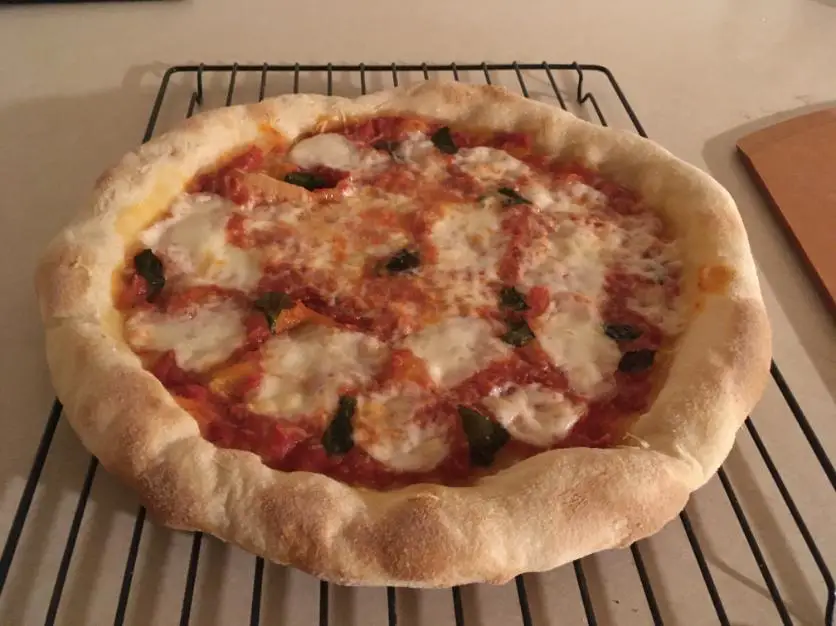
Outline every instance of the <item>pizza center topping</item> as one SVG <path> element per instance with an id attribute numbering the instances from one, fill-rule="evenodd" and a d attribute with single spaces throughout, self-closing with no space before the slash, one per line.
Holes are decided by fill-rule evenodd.
<path id="1" fill-rule="evenodd" d="M 681 330 L 678 253 L 659 218 L 634 195 L 581 165 L 562 163 L 534 151 L 527 135 L 455 128 L 415 116 L 381 116 L 308 135 L 289 146 L 251 148 L 195 180 L 160 219 L 142 232 L 134 254 L 126 260 L 123 292 L 119 298 L 128 342 L 216 445 L 255 451 L 271 468 L 322 472 L 345 481 L 381 489 L 421 481 L 460 484 L 553 447 L 615 445 L 633 418 L 649 407 L 653 377 L 665 375 L 655 353 Z"/>

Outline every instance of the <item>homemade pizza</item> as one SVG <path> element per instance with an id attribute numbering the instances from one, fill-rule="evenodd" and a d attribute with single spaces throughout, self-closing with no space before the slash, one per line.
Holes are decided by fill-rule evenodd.
<path id="1" fill-rule="evenodd" d="M 431 82 L 356 98 L 295 95 L 203 113 L 128 155 L 98 181 L 93 203 L 51 243 L 36 276 L 51 375 L 71 425 L 104 466 L 135 488 L 152 514 L 172 528 L 204 530 L 258 554 L 340 583 L 442 586 L 478 581 L 502 582 L 521 572 L 549 569 L 594 551 L 627 545 L 660 529 L 715 472 L 765 385 L 770 355 L 769 328 L 744 228 L 730 195 L 708 176 L 640 137 L 591 125 L 563 111 L 489 86 Z"/>

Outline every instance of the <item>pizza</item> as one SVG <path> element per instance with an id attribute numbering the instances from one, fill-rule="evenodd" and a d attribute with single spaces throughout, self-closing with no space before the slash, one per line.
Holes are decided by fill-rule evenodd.
<path id="1" fill-rule="evenodd" d="M 587 124 L 568 113 L 494 87 L 432 82 L 351 99 L 297 94 L 203 113 L 124 157 L 97 182 L 92 204 L 58 235 L 42 258 L 37 277 L 49 368 L 65 413 L 86 447 L 139 494 L 151 513 L 168 527 L 206 531 L 260 555 L 339 583 L 444 586 L 478 581 L 502 582 L 522 572 L 546 570 L 595 551 L 626 545 L 659 530 L 714 473 L 731 448 L 736 432 L 764 389 L 770 358 L 770 332 L 745 231 L 730 195 L 708 176 L 643 138 Z"/>

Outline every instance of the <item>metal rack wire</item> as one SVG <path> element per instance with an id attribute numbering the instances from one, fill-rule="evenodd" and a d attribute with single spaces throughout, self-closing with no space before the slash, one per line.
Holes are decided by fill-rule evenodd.
<path id="1" fill-rule="evenodd" d="M 292 92 L 299 92 L 302 77 L 313 75 L 324 80 L 324 92 L 334 93 L 334 75 L 347 73 L 358 79 L 360 93 L 367 93 L 369 77 L 399 85 L 405 73 L 415 73 L 427 80 L 432 75 L 445 75 L 459 81 L 465 73 L 489 83 L 510 78 L 526 98 L 531 95 L 526 77 L 535 73 L 564 109 L 568 99 L 558 86 L 557 74 L 574 77 L 574 105 L 591 111 L 591 118 L 605 125 L 609 124 L 595 94 L 585 88 L 585 81 L 594 75 L 612 92 L 638 135 L 648 136 L 614 76 L 606 67 L 591 64 L 516 63 L 484 63 L 474 64 L 304 65 L 192 65 L 171 67 L 164 75 L 152 108 L 143 141 L 153 137 L 172 80 L 176 77 L 194 81 L 186 113 L 189 117 L 206 102 L 206 77 L 228 76 L 225 104 L 231 104 L 236 93 L 236 82 L 242 74 L 258 80 L 258 100 L 264 99 L 269 81 L 278 75 L 289 81 Z M 750 437 L 821 577 L 825 626 L 833 626 L 836 586 L 829 566 L 756 426 L 748 419 L 740 437 Z M 15 555 L 63 409 L 56 399 L 49 414 L 0 559 L 0 595 L 7 586 Z M 773 603 L 775 623 L 794 624 L 793 619 L 736 490 L 725 469 L 719 469 L 719 481 Z M 55 623 L 91 491 L 98 468 L 98 460 L 90 458 L 44 618 L 47 625 Z M 836 489 L 836 472 L 824 448 L 777 365 L 773 361 L 770 374 L 831 488 Z M 682 528 L 711 602 L 713 613 L 711 622 L 729 626 L 728 597 L 723 598 L 688 511 L 679 515 Z M 113 621 L 115 625 L 124 624 L 143 532 L 146 527 L 146 510 L 140 506 L 136 512 Z M 202 533 L 193 533 L 179 620 L 180 625 L 189 625 L 203 540 Z M 631 545 L 630 552 L 641 586 L 652 624 L 663 625 L 663 617 L 640 544 Z M 596 626 L 598 621 L 583 560 L 572 565 L 586 624 Z M 249 625 L 261 625 L 262 591 L 266 562 L 254 556 Z M 535 624 L 523 575 L 515 579 L 520 624 L 527 626 Z M 319 626 L 329 626 L 331 584 L 319 582 Z M 469 624 L 460 588 L 451 589 L 451 606 L 456 626 Z M 388 626 L 395 626 L 399 619 L 396 589 L 380 590 L 385 594 Z M 836 516 L 836 508 L 829 515 Z"/>

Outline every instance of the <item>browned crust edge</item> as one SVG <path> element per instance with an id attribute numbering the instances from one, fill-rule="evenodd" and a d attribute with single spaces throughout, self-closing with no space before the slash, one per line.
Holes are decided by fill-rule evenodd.
<path id="1" fill-rule="evenodd" d="M 551 106 L 527 100 L 496 87 L 430 82 L 354 99 L 305 95 L 283 96 L 259 104 L 226 108 L 202 114 L 131 153 L 99 180 L 92 204 L 50 244 L 37 270 L 36 285 L 46 332 L 47 358 L 53 382 L 73 428 L 104 466 L 132 486 L 159 520 L 174 528 L 203 530 L 271 559 L 339 583 L 444 586 L 480 581 L 503 582 L 521 572 L 547 570 L 589 553 L 626 544 L 656 532 L 683 508 L 690 493 L 710 478 L 732 447 L 735 434 L 765 386 L 771 349 L 769 328 L 745 231 L 732 199 L 712 178 L 636 135 L 597 127 Z M 135 234 L 158 213 L 195 173 L 225 154 L 256 140 L 268 127 L 291 139 L 325 118 L 374 114 L 385 111 L 412 112 L 455 122 L 532 133 L 541 150 L 585 162 L 633 188 L 665 214 L 683 245 L 686 285 L 696 285 L 701 268 L 719 265 L 729 268 L 729 283 L 716 293 L 695 290 L 688 295 L 694 313 L 675 354 L 668 379 L 650 410 L 631 429 L 630 445 L 608 450 L 572 449 L 549 451 L 463 489 L 424 484 L 384 493 L 349 487 L 319 474 L 270 471 L 252 453 L 218 449 L 201 437 L 196 424 L 121 341 L 111 298 L 111 277 Z"/>

